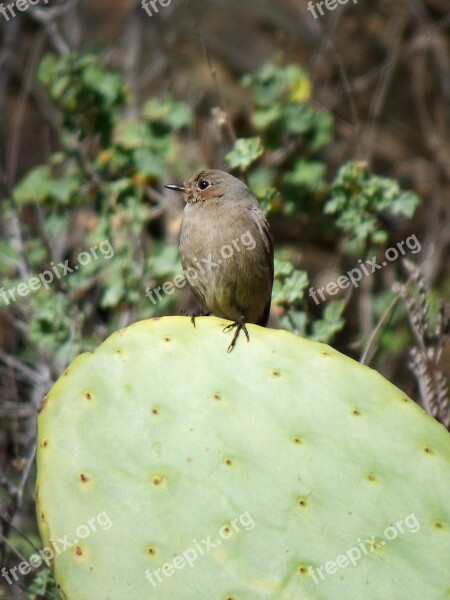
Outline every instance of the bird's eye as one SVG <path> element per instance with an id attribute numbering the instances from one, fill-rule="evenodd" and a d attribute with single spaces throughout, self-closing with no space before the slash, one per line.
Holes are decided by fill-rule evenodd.
<path id="1" fill-rule="evenodd" d="M 210 184 L 209 182 L 205 180 L 201 180 L 198 185 L 198 188 L 201 190 L 206 190 L 209 186 L 210 188 Z"/>

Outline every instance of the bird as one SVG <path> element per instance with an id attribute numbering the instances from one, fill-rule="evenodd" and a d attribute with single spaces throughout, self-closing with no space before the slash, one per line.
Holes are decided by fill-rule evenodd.
<path id="1" fill-rule="evenodd" d="M 274 260 L 273 245 L 267 220 L 255 196 L 241 180 L 224 171 L 214 169 L 201 171 L 185 181 L 183 185 L 167 184 L 166 188 L 184 193 L 185 205 L 181 227 L 179 248 L 181 261 L 186 278 L 201 307 L 201 314 L 211 314 L 233 321 L 223 329 L 229 331 L 235 328 L 234 336 L 228 348 L 228 353 L 233 350 L 241 330 L 245 333 L 246 339 L 250 340 L 246 322 L 266 326 L 269 318 L 274 274 Z"/>

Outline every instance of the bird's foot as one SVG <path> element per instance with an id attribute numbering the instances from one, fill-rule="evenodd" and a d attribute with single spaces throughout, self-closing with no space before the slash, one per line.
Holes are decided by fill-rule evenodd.
<path id="1" fill-rule="evenodd" d="M 235 322 L 231 324 L 226 326 L 223 330 L 223 332 L 227 332 L 235 328 L 236 328 L 233 338 L 227 350 L 228 354 L 232 351 L 235 345 L 241 330 L 244 331 L 246 337 L 248 342 L 250 340 L 248 331 L 245 324 L 244 317 L 240 316 Z"/>
<path id="2" fill-rule="evenodd" d="M 191 322 L 194 326 L 195 328 L 195 319 L 200 316 L 209 316 L 211 313 L 202 308 L 197 312 L 190 312 L 183 309 L 180 311 L 182 316 L 188 316 L 191 318 Z"/>

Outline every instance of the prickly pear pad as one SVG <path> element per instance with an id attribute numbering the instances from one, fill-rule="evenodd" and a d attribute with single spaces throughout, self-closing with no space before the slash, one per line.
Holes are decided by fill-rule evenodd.
<path id="1" fill-rule="evenodd" d="M 93 352 L 79 356 L 56 383 L 42 404 L 38 420 L 38 520 L 44 546 L 59 545 L 52 564 L 62 597 L 71 600 L 298 600 L 303 599 L 402 600 L 450 598 L 450 441 L 447 431 L 383 377 L 325 345 L 304 340 L 289 333 L 249 325 L 250 343 L 241 335 L 233 352 L 226 354 L 230 336 L 221 331 L 228 322 L 212 317 L 198 318 L 194 329 L 188 317 L 168 317 L 139 322 L 111 336 Z M 64 536 L 72 546 L 61 549 Z"/>

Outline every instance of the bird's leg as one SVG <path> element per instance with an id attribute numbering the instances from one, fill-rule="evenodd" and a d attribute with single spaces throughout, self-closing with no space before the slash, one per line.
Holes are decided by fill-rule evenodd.
<path id="1" fill-rule="evenodd" d="M 199 312 L 189 312 L 183 309 L 180 311 L 183 316 L 190 316 L 192 324 L 193 324 L 195 328 L 195 319 L 200 316 L 209 316 L 211 313 L 207 311 L 202 307 L 203 308 L 200 308 Z"/>
<path id="2" fill-rule="evenodd" d="M 244 316 L 240 316 L 235 322 L 231 324 L 226 326 L 223 330 L 223 332 L 227 332 L 234 328 L 236 328 L 233 338 L 227 350 L 228 354 L 232 351 L 236 343 L 238 337 L 241 330 L 245 333 L 248 342 L 249 340 L 249 334 L 244 321 Z"/>

